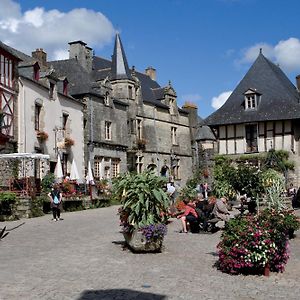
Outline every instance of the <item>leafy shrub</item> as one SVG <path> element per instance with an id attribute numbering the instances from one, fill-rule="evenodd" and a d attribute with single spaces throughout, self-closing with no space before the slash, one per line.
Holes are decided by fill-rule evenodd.
<path id="1" fill-rule="evenodd" d="M 5 201 L 9 201 L 13 202 L 16 201 L 17 197 L 16 193 L 7 191 L 3 192 L 0 192 L 0 202 Z"/>
<path id="2" fill-rule="evenodd" d="M 150 171 L 146 171 L 140 174 L 128 173 L 121 175 L 113 180 L 112 193 L 112 198 L 120 199 L 122 206 L 119 211 L 121 223 L 124 227 L 129 227 L 130 230 L 141 228 L 148 225 L 164 223 L 166 220 L 166 215 L 169 204 L 169 199 L 164 189 L 167 180 L 163 177 L 159 177 L 155 175 Z"/>
<path id="3" fill-rule="evenodd" d="M 41 197 L 38 197 L 31 199 L 30 206 L 30 214 L 29 216 L 30 218 L 43 216 L 44 214 L 43 210 L 43 206 L 45 199 L 45 197 L 43 196 L 39 196 Z"/>
<path id="4" fill-rule="evenodd" d="M 43 177 L 45 178 L 43 178 L 41 183 L 43 192 L 47 193 L 50 192 L 53 185 L 55 181 L 55 175 L 52 173 L 48 173 L 48 174 Z"/>

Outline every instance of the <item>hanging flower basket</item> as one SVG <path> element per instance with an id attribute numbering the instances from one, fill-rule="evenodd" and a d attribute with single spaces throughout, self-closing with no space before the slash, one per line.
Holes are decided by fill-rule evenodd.
<path id="1" fill-rule="evenodd" d="M 74 145 L 75 143 L 73 139 L 69 138 L 65 138 L 64 143 L 65 147 L 70 147 Z"/>
<path id="2" fill-rule="evenodd" d="M 137 148 L 141 150 L 144 150 L 146 147 L 147 142 L 146 139 L 140 138 L 142 139 L 137 139 L 136 144 L 137 142 Z"/>
<path id="3" fill-rule="evenodd" d="M 38 140 L 42 142 L 47 140 L 48 138 L 48 134 L 44 131 L 37 131 L 36 133 Z"/>

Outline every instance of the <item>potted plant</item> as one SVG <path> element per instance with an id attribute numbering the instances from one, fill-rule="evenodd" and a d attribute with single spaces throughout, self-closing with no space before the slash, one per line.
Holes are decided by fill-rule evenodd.
<path id="1" fill-rule="evenodd" d="M 48 134 L 44 131 L 37 131 L 36 133 L 37 137 L 39 140 L 39 141 L 43 142 L 47 140 L 48 138 Z"/>
<path id="2" fill-rule="evenodd" d="M 68 137 L 67 137 L 64 139 L 64 143 L 65 147 L 70 147 L 74 145 L 75 144 L 74 140 Z"/>
<path id="3" fill-rule="evenodd" d="M 166 193 L 163 189 L 166 183 L 166 179 L 162 177 L 158 177 L 149 170 L 140 174 L 128 173 L 121 175 L 113 180 L 112 193 L 112 197 L 121 201 L 122 206 L 119 210 L 121 225 L 125 240 L 128 245 L 133 251 L 142 252 L 147 252 L 160 251 L 163 243 L 163 238 L 166 233 L 167 210 L 169 205 L 169 199 Z"/>

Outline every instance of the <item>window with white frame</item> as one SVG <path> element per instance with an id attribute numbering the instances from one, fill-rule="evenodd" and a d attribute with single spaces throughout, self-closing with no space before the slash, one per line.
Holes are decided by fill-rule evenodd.
<path id="1" fill-rule="evenodd" d="M 13 88 L 13 77 L 14 61 L 2 54 L 0 56 L 0 83 L 5 86 L 11 88 Z"/>
<path id="2" fill-rule="evenodd" d="M 171 127 L 171 140 L 172 144 L 177 144 L 177 128 L 175 127 Z"/>
<path id="3" fill-rule="evenodd" d="M 112 174 L 112 177 L 117 177 L 119 175 L 120 171 L 120 161 L 117 159 L 112 159 L 111 164 L 112 172 L 111 176 Z"/>
<path id="4" fill-rule="evenodd" d="M 40 115 L 42 106 L 41 105 L 36 103 L 35 106 L 35 130 L 40 130 Z"/>
<path id="5" fill-rule="evenodd" d="M 137 157 L 136 155 L 136 170 L 138 174 L 141 173 L 142 173 L 143 169 L 143 156 L 138 155 Z"/>
<path id="6" fill-rule="evenodd" d="M 246 109 L 255 109 L 257 107 L 256 100 L 256 95 L 254 94 L 249 94 L 251 95 L 246 95 L 245 97 Z"/>
<path id="7" fill-rule="evenodd" d="M 142 128 L 142 121 L 141 119 L 137 119 L 136 122 L 136 135 L 137 139 L 142 139 L 143 135 Z"/>
<path id="8" fill-rule="evenodd" d="M 181 160 L 177 159 L 173 161 L 172 170 L 172 174 L 175 180 L 176 179 L 180 179 L 180 161 Z"/>
<path id="9" fill-rule="evenodd" d="M 101 158 L 99 157 L 95 157 L 94 160 L 94 175 L 95 179 L 100 179 L 101 169 Z"/>
<path id="10" fill-rule="evenodd" d="M 110 102 L 110 97 L 109 92 L 106 92 L 104 98 L 104 104 L 107 106 L 109 106 Z"/>
<path id="11" fill-rule="evenodd" d="M 111 129 L 112 123 L 108 121 L 105 121 L 105 139 L 107 140 L 111 140 L 112 138 L 111 133 Z"/>

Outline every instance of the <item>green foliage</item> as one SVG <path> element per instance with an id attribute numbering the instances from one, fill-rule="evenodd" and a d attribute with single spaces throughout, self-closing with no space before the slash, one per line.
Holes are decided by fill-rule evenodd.
<path id="1" fill-rule="evenodd" d="M 285 188 L 285 181 L 283 175 L 273 169 L 267 169 L 266 171 L 262 172 L 261 176 L 261 180 L 266 196 L 266 201 L 269 208 L 273 208 L 279 210 L 283 209 L 285 207 L 283 202 L 282 193 L 284 192 Z"/>
<path id="2" fill-rule="evenodd" d="M 132 227 L 136 228 L 140 228 L 147 225 L 161 223 L 165 221 L 165 214 L 167 211 L 169 204 L 169 199 L 166 193 L 163 189 L 166 183 L 166 178 L 156 176 L 150 171 L 146 171 L 140 174 L 128 173 L 121 175 L 113 180 L 112 193 L 112 199 L 120 199 L 122 204 L 122 222 L 127 224 Z"/>
<path id="3" fill-rule="evenodd" d="M 266 154 L 243 155 L 235 159 L 222 155 L 216 156 L 214 170 L 214 184 L 213 188 L 214 192 L 217 197 L 224 196 L 232 197 L 236 194 L 246 194 L 250 197 L 258 198 L 264 193 L 268 195 L 268 200 L 271 206 L 276 206 L 280 207 L 281 200 L 280 195 L 283 192 L 284 177 L 277 172 L 283 173 L 288 169 L 292 169 L 294 164 L 288 160 L 289 155 L 287 151 L 281 150 L 279 151 L 271 150 Z M 268 185 L 268 181 L 274 183 L 272 187 Z M 259 166 L 262 166 L 260 170 Z"/>
<path id="4" fill-rule="evenodd" d="M 16 193 L 8 191 L 4 191 L 6 192 L 0 192 L 0 202 L 5 201 L 9 201 L 13 202 L 16 201 L 17 197 Z"/>
<path id="5" fill-rule="evenodd" d="M 218 197 L 226 196 L 230 198 L 234 195 L 234 188 L 232 185 L 231 180 L 233 181 L 235 179 L 236 175 L 236 171 L 234 167 L 232 166 L 231 161 L 229 158 L 221 155 L 215 157 L 214 176 L 214 178 L 213 193 Z"/>
<path id="6" fill-rule="evenodd" d="M 41 196 L 39 197 L 38 197 L 31 199 L 30 206 L 30 214 L 29 216 L 30 218 L 43 216 L 44 214 L 43 209 L 43 205 L 45 201 L 45 196 Z"/>
<path id="7" fill-rule="evenodd" d="M 191 200 L 195 199 L 197 195 L 197 191 L 194 186 L 187 185 L 181 189 L 180 192 L 179 199 L 182 200 L 186 199 Z"/>
<path id="8" fill-rule="evenodd" d="M 43 178 L 41 183 L 43 192 L 48 193 L 46 192 L 50 192 L 53 185 L 55 181 L 55 176 L 54 174 L 49 172 L 44 178 Z"/>

